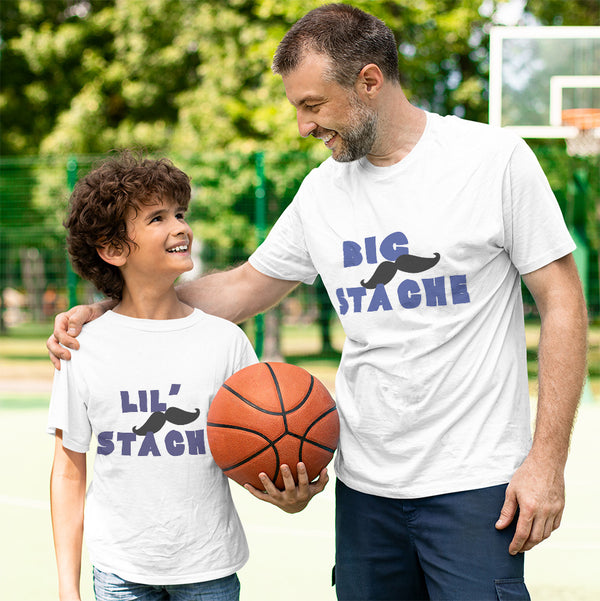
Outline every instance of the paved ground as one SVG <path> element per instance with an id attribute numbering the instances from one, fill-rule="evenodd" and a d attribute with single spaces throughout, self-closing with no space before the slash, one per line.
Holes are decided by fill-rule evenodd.
<path id="1" fill-rule="evenodd" d="M 55 571 L 48 503 L 48 484 L 53 441 L 45 432 L 46 409 L 37 407 L 29 410 L 0 408 L 0 471 L 0 596 L 3 601 L 51 601 L 56 599 Z M 333 482 L 302 514 L 290 516 L 255 499 L 239 486 L 233 484 L 234 497 L 249 539 L 251 559 L 239 575 L 242 582 L 242 601 L 334 601 L 335 596 L 329 582 L 333 560 Z M 600 599 L 600 578 L 597 573 L 600 562 L 600 471 L 597 464 L 600 453 L 600 402 L 582 405 L 574 435 L 571 455 L 567 469 L 567 506 L 561 528 L 548 540 L 527 555 L 526 578 L 534 601 L 589 601 Z M 89 561 L 84 563 L 83 601 L 92 601 Z M 35 393 L 45 392 L 43 385 Z"/>

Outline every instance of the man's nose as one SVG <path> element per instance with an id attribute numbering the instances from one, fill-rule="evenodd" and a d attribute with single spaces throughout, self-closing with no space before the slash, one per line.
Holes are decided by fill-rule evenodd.
<path id="1" fill-rule="evenodd" d="M 300 135 L 304 138 L 308 137 L 311 133 L 315 131 L 317 127 L 317 124 L 300 111 L 298 111 L 297 116 L 297 120 L 298 128 Z"/>

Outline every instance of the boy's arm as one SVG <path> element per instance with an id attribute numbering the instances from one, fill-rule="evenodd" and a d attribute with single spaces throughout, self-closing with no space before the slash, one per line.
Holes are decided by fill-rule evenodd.
<path id="1" fill-rule="evenodd" d="M 72 451 L 63 447 L 62 432 L 57 429 L 55 439 L 55 450 L 50 482 L 51 514 L 58 574 L 59 596 L 60 601 L 80 601 L 80 582 L 83 530 L 84 507 L 86 483 L 86 454 Z"/>
<path id="2" fill-rule="evenodd" d="M 300 283 L 296 281 L 281 280 L 264 275 L 247 262 L 229 271 L 218 272 L 204 276 L 197 280 L 178 286 L 177 291 L 180 300 L 207 313 L 239 323 L 275 305 L 294 289 Z M 60 359 L 70 360 L 69 348 L 77 349 L 79 345 L 76 339 L 80 332 L 83 324 L 100 316 L 115 305 L 115 301 L 107 300 L 99 303 L 74 307 L 67 312 L 56 315 L 54 333 L 47 339 L 47 347 L 54 366 L 60 370 Z"/>

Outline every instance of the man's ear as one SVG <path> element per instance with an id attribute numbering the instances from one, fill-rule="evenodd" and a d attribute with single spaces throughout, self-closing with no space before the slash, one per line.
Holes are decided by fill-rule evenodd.
<path id="1" fill-rule="evenodd" d="M 122 267 L 126 263 L 127 257 L 127 253 L 125 250 L 116 248 L 116 247 L 110 244 L 109 245 L 101 246 L 96 248 L 97 252 L 101 259 L 107 263 L 117 267 Z"/>
<path id="2" fill-rule="evenodd" d="M 358 94 L 365 94 L 373 99 L 378 93 L 382 87 L 385 79 L 381 70 L 375 63 L 369 63 L 362 68 L 357 78 L 356 84 Z"/>

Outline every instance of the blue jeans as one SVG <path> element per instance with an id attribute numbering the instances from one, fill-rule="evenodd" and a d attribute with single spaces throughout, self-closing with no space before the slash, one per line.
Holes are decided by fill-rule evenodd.
<path id="1" fill-rule="evenodd" d="M 494 526 L 504 501 L 506 485 L 419 499 L 399 500 L 364 494 L 351 489 L 338 480 L 336 484 L 336 563 L 334 574 L 337 596 L 340 601 L 429 600 L 526 601 L 530 599 L 524 580 L 524 554 L 512 556 L 507 552 L 516 527 L 516 518 L 508 529 L 499 532 Z"/>
<path id="2" fill-rule="evenodd" d="M 177 585 L 155 586 L 128 582 L 113 574 L 106 573 L 94 568 L 94 590 L 97 601 L 239 601 L 240 589 L 240 584 L 236 574 L 219 579 L 197 583 Z"/>

